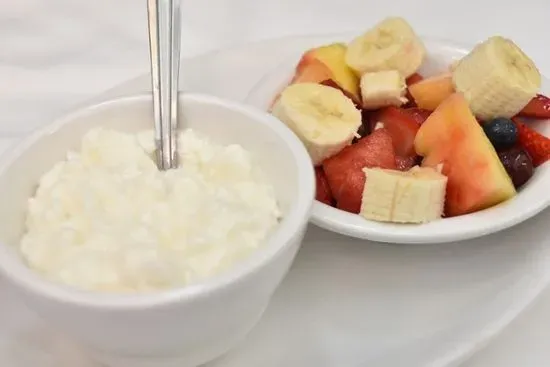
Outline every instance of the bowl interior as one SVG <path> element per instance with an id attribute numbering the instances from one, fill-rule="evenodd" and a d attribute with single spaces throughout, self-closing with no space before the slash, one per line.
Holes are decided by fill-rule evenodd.
<path id="1" fill-rule="evenodd" d="M 280 228 L 290 221 L 300 222 L 307 219 L 314 193 L 313 169 L 309 169 L 309 157 L 299 141 L 282 123 L 267 114 L 244 106 L 223 101 L 207 96 L 184 94 L 180 99 L 182 127 L 191 128 L 204 134 L 215 142 L 223 144 L 240 144 L 251 152 L 273 185 L 284 216 Z M 114 100 L 86 108 L 52 124 L 28 138 L 8 152 L 0 166 L 0 191 L 3 195 L 3 202 L 0 208 L 0 241 L 11 246 L 6 246 L 11 256 L 19 256 L 15 250 L 24 229 L 27 199 L 34 194 L 39 178 L 57 162 L 66 158 L 67 151 L 78 149 L 83 135 L 93 127 L 106 127 L 128 132 L 137 132 L 152 128 L 152 105 L 150 96 L 135 96 Z M 0 255 L 4 267 L 11 262 Z M 286 229 L 291 231 L 293 227 L 286 225 Z"/>
<path id="2" fill-rule="evenodd" d="M 444 219 L 421 225 L 407 225 L 375 222 L 366 220 L 359 216 L 336 209 L 317 201 L 314 203 L 311 221 L 315 224 L 326 229 L 349 236 L 383 242 L 402 243 L 427 243 L 448 242 L 469 239 L 498 231 L 518 223 L 538 213 L 550 204 L 550 196 L 546 192 L 546 187 L 550 187 L 550 162 L 536 168 L 536 173 L 515 198 L 492 208 L 475 213 L 458 217 Z M 247 98 L 247 103 L 268 111 L 275 95 L 286 86 L 293 76 L 295 67 L 302 53 L 300 52 L 283 62 L 276 68 L 265 75 L 250 92 Z M 419 71 L 421 75 L 428 76 L 447 71 L 452 62 L 464 56 L 471 47 L 444 40 L 424 39 L 429 54 Z M 330 36 L 322 39 L 313 37 L 310 48 L 332 42 L 352 39 L 357 34 Z M 550 136 L 550 124 L 546 121 L 536 121 L 531 124 L 537 130 L 546 136 Z M 542 92 L 550 95 L 550 80 L 543 78 Z"/>

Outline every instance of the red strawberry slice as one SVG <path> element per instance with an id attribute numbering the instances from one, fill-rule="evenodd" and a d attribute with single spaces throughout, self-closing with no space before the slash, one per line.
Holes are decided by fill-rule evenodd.
<path id="1" fill-rule="evenodd" d="M 386 129 L 378 129 L 371 134 L 358 140 L 355 144 L 346 147 L 336 155 L 329 158 L 323 162 L 323 168 L 327 178 L 329 185 L 337 204 L 337 208 L 353 213 L 359 213 L 361 204 L 362 194 L 365 182 L 365 175 L 362 169 L 366 167 L 370 168 L 374 167 L 378 167 L 390 169 L 396 169 L 396 164 L 395 155 L 392 144 L 392 138 Z"/>
<path id="2" fill-rule="evenodd" d="M 407 102 L 403 105 L 401 105 L 405 108 L 413 108 L 417 107 L 417 105 L 414 99 L 408 90 L 407 88 L 405 95 L 406 100 L 407 98 Z"/>
<path id="3" fill-rule="evenodd" d="M 315 167 L 316 183 L 316 200 L 317 200 L 333 207 L 334 202 L 334 198 L 331 191 L 327 178 L 324 171 L 322 167 Z"/>
<path id="4" fill-rule="evenodd" d="M 410 156 L 406 157 L 396 156 L 396 166 L 398 170 L 403 171 L 407 171 L 413 167 L 416 163 L 417 157 L 415 156 Z"/>
<path id="5" fill-rule="evenodd" d="M 391 136 L 393 141 L 393 144 L 396 155 L 404 157 L 413 156 L 415 155 L 414 144 L 415 137 L 420 125 L 416 118 L 412 113 L 408 113 L 406 109 L 390 106 L 391 107 L 386 107 L 373 114 L 371 118 L 371 130 L 375 128 L 377 123 L 381 122 Z"/>
<path id="6" fill-rule="evenodd" d="M 427 110 L 416 107 L 412 108 L 407 108 L 405 111 L 412 116 L 417 123 L 421 125 L 428 118 L 432 112 L 432 111 Z"/>
<path id="7" fill-rule="evenodd" d="M 328 80 L 323 80 L 320 84 L 334 88 L 338 89 L 347 97 L 352 100 L 357 109 L 361 109 L 361 102 L 356 100 L 355 96 L 346 91 L 342 88 L 340 86 L 338 83 L 331 79 L 326 79 Z"/>
<path id="8" fill-rule="evenodd" d="M 527 151 L 531 158 L 534 166 L 537 167 L 550 159 L 550 139 L 527 126 L 516 118 L 513 118 L 514 121 L 517 127 L 519 144 Z"/>
<path id="9" fill-rule="evenodd" d="M 407 86 L 409 86 L 418 82 L 422 81 L 424 78 L 423 76 L 417 73 L 414 73 L 407 78 L 406 81 Z"/>
<path id="10" fill-rule="evenodd" d="M 518 114 L 518 116 L 531 118 L 538 119 L 550 119 L 550 98 L 540 94 L 539 94 L 531 100 Z"/>

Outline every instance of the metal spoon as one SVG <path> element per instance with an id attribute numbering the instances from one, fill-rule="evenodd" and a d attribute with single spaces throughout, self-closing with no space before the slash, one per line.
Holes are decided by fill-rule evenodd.
<path id="1" fill-rule="evenodd" d="M 159 169 L 165 170 L 177 167 L 177 156 L 178 100 L 178 86 L 181 30 L 180 17 L 180 0 L 148 0 L 148 21 L 152 88 L 155 134 L 156 157 Z"/>

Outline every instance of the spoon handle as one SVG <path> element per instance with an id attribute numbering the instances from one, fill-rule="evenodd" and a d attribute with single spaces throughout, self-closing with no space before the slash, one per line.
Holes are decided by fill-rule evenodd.
<path id="1" fill-rule="evenodd" d="M 171 143 L 170 154 L 172 158 L 172 168 L 176 168 L 178 165 L 177 138 L 178 124 L 178 112 L 179 106 L 178 89 L 180 62 L 181 32 L 181 17 L 180 0 L 171 0 L 172 10 L 171 14 L 172 18 L 172 45 L 170 49 L 171 53 L 171 70 L 172 74 L 171 81 L 171 117 L 170 121 L 171 129 Z"/>
<path id="2" fill-rule="evenodd" d="M 148 0 L 148 21 L 151 69 L 151 78 L 153 97 L 153 106 L 156 150 L 157 154 L 157 166 L 162 170 L 173 168 L 177 166 L 177 135 L 178 113 L 178 86 L 181 28 L 179 0 Z"/>

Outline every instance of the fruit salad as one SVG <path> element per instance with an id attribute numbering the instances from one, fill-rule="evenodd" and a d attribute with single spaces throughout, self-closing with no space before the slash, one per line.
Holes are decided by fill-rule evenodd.
<path id="1" fill-rule="evenodd" d="M 447 71 L 438 75 L 423 76 L 417 72 L 428 56 L 426 47 L 407 21 L 399 17 L 388 17 L 347 44 L 334 43 L 307 50 L 302 56 L 288 85 L 275 98 L 269 111 L 295 132 L 310 153 L 317 177 L 317 200 L 332 207 L 362 216 L 368 220 L 399 223 L 424 223 L 443 218 L 469 214 L 497 205 L 514 197 L 533 175 L 536 168 L 550 159 L 550 140 L 530 127 L 533 120 L 550 119 L 550 99 L 540 93 L 542 78 L 535 64 L 512 40 L 496 35 L 480 43 L 461 59 L 450 65 Z"/>

